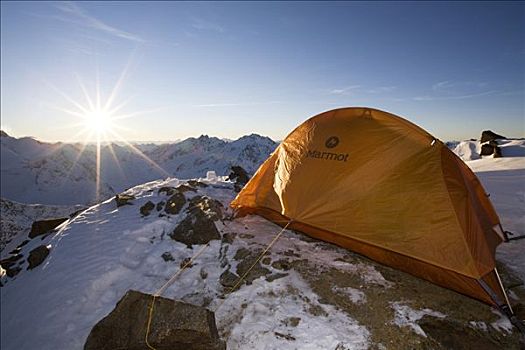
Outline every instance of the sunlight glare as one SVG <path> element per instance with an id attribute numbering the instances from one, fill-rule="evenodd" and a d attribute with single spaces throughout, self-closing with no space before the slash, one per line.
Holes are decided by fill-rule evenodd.
<path id="1" fill-rule="evenodd" d="M 108 111 L 102 110 L 92 110 L 85 114 L 85 118 L 86 128 L 94 132 L 99 135 L 108 132 L 112 130 L 112 117 Z"/>

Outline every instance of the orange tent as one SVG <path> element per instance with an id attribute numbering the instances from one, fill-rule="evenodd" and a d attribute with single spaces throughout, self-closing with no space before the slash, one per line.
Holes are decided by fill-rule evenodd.
<path id="1" fill-rule="evenodd" d="M 283 226 L 289 222 L 289 227 L 319 239 L 337 244 L 390 266 L 467 295 L 512 313 L 508 300 L 495 267 L 495 249 L 505 238 L 497 215 L 480 182 L 470 169 L 440 141 L 417 126 L 393 114 L 369 108 L 343 108 L 326 112 L 309 119 L 292 131 L 263 164 L 230 205 L 241 215 L 255 213 Z"/>

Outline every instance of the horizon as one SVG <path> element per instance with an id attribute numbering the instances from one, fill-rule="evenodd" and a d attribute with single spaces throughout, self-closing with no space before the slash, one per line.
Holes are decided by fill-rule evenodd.
<path id="1" fill-rule="evenodd" d="M 525 2 L 416 3 L 400 2 L 213 3 L 209 2 L 128 3 L 72 2 L 1 2 L 1 129 L 15 137 L 32 137 L 47 142 L 95 142 L 106 139 L 116 141 L 169 142 L 207 134 L 222 139 L 234 139 L 253 133 L 280 140 L 305 120 L 324 111 L 347 106 L 369 106 L 403 117 L 444 141 L 456 141 L 479 137 L 482 130 L 492 130 L 508 137 L 525 138 Z"/>

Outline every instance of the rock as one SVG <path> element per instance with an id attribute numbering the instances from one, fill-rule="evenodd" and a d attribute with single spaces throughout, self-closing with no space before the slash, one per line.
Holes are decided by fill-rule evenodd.
<path id="1" fill-rule="evenodd" d="M 484 130 L 486 131 L 482 131 L 480 143 L 482 143 L 482 144 L 488 141 L 499 139 L 506 139 L 506 137 L 495 133 L 490 130 Z"/>
<path id="2" fill-rule="evenodd" d="M 502 156 L 501 149 L 497 143 L 497 142 L 492 140 L 487 143 L 481 145 L 481 151 L 480 155 L 484 156 L 493 155 L 494 158 L 498 158 Z"/>
<path id="3" fill-rule="evenodd" d="M 230 271 L 231 270 L 225 270 L 220 276 L 220 284 L 224 287 L 228 288 L 232 288 L 236 283 L 239 277 L 235 274 Z"/>
<path id="4" fill-rule="evenodd" d="M 227 232 L 229 233 L 224 233 L 221 240 L 223 243 L 232 244 L 236 236 L 237 235 L 233 232 Z"/>
<path id="5" fill-rule="evenodd" d="M 291 267 L 289 262 L 286 260 L 282 259 L 274 262 L 273 262 L 271 266 L 276 269 L 285 271 L 290 270 Z"/>
<path id="6" fill-rule="evenodd" d="M 234 182 L 234 188 L 236 192 L 240 192 L 240 191 L 246 184 L 249 180 L 250 179 L 248 174 L 242 167 L 238 166 L 231 166 L 231 171 L 228 177 L 230 181 Z"/>
<path id="7" fill-rule="evenodd" d="M 171 253 L 167 252 L 166 252 L 161 255 L 161 257 L 162 257 L 164 261 L 168 262 L 169 261 L 174 261 L 174 259 Z"/>
<path id="8" fill-rule="evenodd" d="M 134 204 L 129 202 L 135 199 L 135 196 L 131 195 L 123 194 L 118 194 L 115 196 L 115 200 L 118 208 L 124 205 L 131 205 Z"/>
<path id="9" fill-rule="evenodd" d="M 151 209 L 152 211 L 155 207 L 155 205 L 153 202 L 149 201 L 148 202 L 144 204 L 144 205 L 140 207 L 140 212 L 143 216 L 147 216 L 150 215 Z"/>
<path id="10" fill-rule="evenodd" d="M 190 268 L 194 266 L 192 265 L 194 264 L 190 263 L 191 259 L 191 257 L 186 257 L 181 261 L 179 265 L 180 269 L 186 268 Z"/>
<path id="11" fill-rule="evenodd" d="M 171 186 L 164 186 L 159 189 L 158 192 L 159 195 L 165 192 L 167 196 L 171 196 L 172 195 L 176 192 L 177 192 L 175 188 Z"/>
<path id="12" fill-rule="evenodd" d="M 191 212 L 196 212 L 201 211 L 205 213 L 207 217 L 214 221 L 219 220 L 223 218 L 223 205 L 219 201 L 210 198 L 206 196 L 196 196 L 191 199 L 188 209 L 188 212 L 193 213 Z"/>
<path id="13" fill-rule="evenodd" d="M 27 270 L 30 270 L 40 265 L 46 258 L 49 254 L 50 251 L 48 247 L 44 245 L 40 245 L 29 253 L 29 257 L 27 259 L 28 265 Z"/>
<path id="14" fill-rule="evenodd" d="M 266 280 L 269 282 L 271 282 L 278 279 L 283 278 L 289 275 L 288 273 L 275 273 L 277 274 L 272 274 L 268 276 L 266 276 Z"/>
<path id="15" fill-rule="evenodd" d="M 169 214 L 174 214 L 172 215 L 178 214 L 186 202 L 186 200 L 183 194 L 178 192 L 175 192 L 168 200 L 165 207 L 165 212 Z"/>
<path id="16" fill-rule="evenodd" d="M 183 184 L 182 184 L 178 186 L 177 185 L 176 190 L 182 193 L 189 192 L 189 191 L 193 192 L 197 192 L 197 190 L 193 187 Z"/>
<path id="17" fill-rule="evenodd" d="M 157 202 L 156 209 L 157 211 L 161 211 L 165 204 L 165 203 L 166 202 L 162 201 L 158 203 Z"/>
<path id="18" fill-rule="evenodd" d="M 28 236 L 32 239 L 38 236 L 49 232 L 53 230 L 58 226 L 64 222 L 68 220 L 68 218 L 57 218 L 53 219 L 50 219 L 34 221 L 32 225 L 31 230 Z"/>
<path id="19" fill-rule="evenodd" d="M 193 187 L 200 187 L 204 188 L 208 187 L 208 185 L 202 182 L 195 180 L 189 180 L 187 181 L 188 185 L 189 185 Z"/>
<path id="20" fill-rule="evenodd" d="M 261 251 L 252 252 L 243 248 L 239 249 L 234 257 L 235 260 L 240 260 L 237 266 L 236 273 L 240 276 L 244 275 L 248 270 L 256 261 Z M 258 262 L 245 277 L 243 281 L 250 285 L 254 280 L 259 278 L 263 276 L 267 276 L 271 274 L 270 270 L 264 267 Z"/>
<path id="21" fill-rule="evenodd" d="M 157 350 L 226 350 L 226 345 L 219 337 L 215 321 L 214 313 L 204 308 L 181 302 L 161 297 L 157 297 L 155 301 L 148 340 L 149 344 Z M 94 326 L 89 335 L 84 346 L 84 350 L 104 350 L 115 349 L 138 350 L 148 349 L 145 340 L 150 308 L 153 296 L 136 291 L 129 290 L 117 304 L 114 310 Z"/>
<path id="22" fill-rule="evenodd" d="M 480 155 L 482 156 L 486 156 L 491 155 L 494 153 L 494 149 L 492 145 L 488 144 L 483 144 L 481 147 L 481 151 Z"/>
<path id="23" fill-rule="evenodd" d="M 0 266 L 6 271 L 6 275 L 11 278 L 17 275 L 21 270 L 20 266 L 15 266 L 17 263 L 23 256 L 22 254 L 16 254 L 7 258 L 0 260 Z"/>
<path id="24" fill-rule="evenodd" d="M 183 220 L 180 223 L 170 235 L 171 238 L 175 240 L 183 243 L 191 247 L 194 244 L 205 244 L 212 240 L 221 239 L 220 234 L 215 225 L 214 221 L 207 216 L 206 213 L 199 209 L 193 211 Z"/>

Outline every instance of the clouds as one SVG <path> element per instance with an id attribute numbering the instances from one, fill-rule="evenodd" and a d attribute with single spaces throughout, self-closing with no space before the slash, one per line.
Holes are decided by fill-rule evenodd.
<path id="1" fill-rule="evenodd" d="M 122 30 L 106 23 L 91 15 L 75 3 L 71 2 L 63 2 L 55 4 L 55 7 L 61 12 L 62 16 L 55 16 L 54 18 L 83 27 L 92 29 L 122 39 L 138 43 L 144 43 L 147 41 L 136 34 Z"/>

